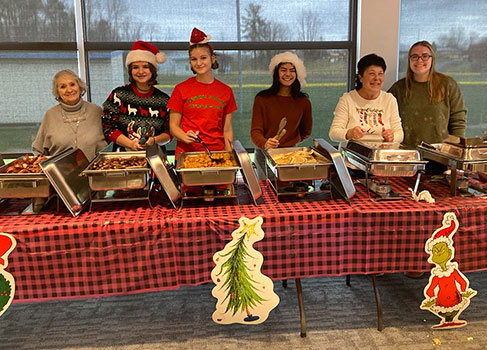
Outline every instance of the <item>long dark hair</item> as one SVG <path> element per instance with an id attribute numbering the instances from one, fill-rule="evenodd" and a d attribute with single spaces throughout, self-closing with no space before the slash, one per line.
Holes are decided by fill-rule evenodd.
<path id="1" fill-rule="evenodd" d="M 157 84 L 157 70 L 150 62 L 146 62 L 149 64 L 149 68 L 151 73 L 151 77 L 147 84 L 150 86 L 152 86 Z M 132 75 L 132 66 L 133 62 L 129 64 L 128 69 L 129 80 L 131 84 L 135 84 L 136 82 Z"/>
<path id="2" fill-rule="evenodd" d="M 267 97 L 268 96 L 273 96 L 278 94 L 280 88 L 279 73 L 279 69 L 281 65 L 289 62 L 282 62 L 275 66 L 273 77 L 273 81 L 271 86 L 267 89 L 261 91 L 257 93 L 257 96 Z M 295 81 L 291 84 L 291 96 L 294 98 L 308 97 L 308 95 L 301 91 L 301 85 L 298 79 L 297 72 Z"/>
<path id="3" fill-rule="evenodd" d="M 366 69 L 371 66 L 378 66 L 382 68 L 385 73 L 386 69 L 386 65 L 385 60 L 381 57 L 375 54 L 368 54 L 360 59 L 357 65 L 358 72 L 356 76 L 356 90 L 360 90 L 362 87 L 362 83 L 360 82 L 359 75 L 363 77 L 363 75 Z"/>

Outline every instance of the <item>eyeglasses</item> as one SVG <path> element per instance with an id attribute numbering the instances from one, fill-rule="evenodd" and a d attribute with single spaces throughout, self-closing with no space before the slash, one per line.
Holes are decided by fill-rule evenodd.
<path id="1" fill-rule="evenodd" d="M 425 54 L 420 55 L 414 54 L 410 56 L 409 55 L 409 59 L 413 61 L 418 61 L 421 57 L 422 61 L 426 61 L 430 59 L 432 56 L 433 55 Z"/>

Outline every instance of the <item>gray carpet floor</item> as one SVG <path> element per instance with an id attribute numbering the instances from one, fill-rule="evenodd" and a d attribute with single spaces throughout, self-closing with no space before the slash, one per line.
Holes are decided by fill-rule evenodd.
<path id="1" fill-rule="evenodd" d="M 280 281 L 275 282 L 275 290 L 281 301 L 263 324 L 253 326 L 236 324 L 223 326 L 213 323 L 211 316 L 215 308 L 216 299 L 211 296 L 212 284 L 181 288 L 177 290 L 121 296 L 36 303 L 14 303 L 0 318 L 0 349 L 44 349 L 52 350 L 83 349 L 112 350 L 181 349 L 240 349 L 409 349 L 420 350 L 439 349 L 487 349 L 487 271 L 466 274 L 472 288 L 479 292 L 470 305 L 463 313 L 461 318 L 469 321 L 465 328 L 439 331 L 430 328 L 440 320 L 434 314 L 418 309 L 423 297 L 423 289 L 427 282 L 427 277 L 415 280 L 408 278 L 401 274 L 387 274 L 377 279 L 384 313 L 384 331 L 378 332 L 377 327 L 377 314 L 371 278 L 366 276 L 352 276 L 350 288 L 345 285 L 345 277 L 330 277 L 303 279 L 302 283 L 308 331 L 307 337 L 300 338 L 300 324 L 295 282 L 291 280 L 284 289 Z"/>

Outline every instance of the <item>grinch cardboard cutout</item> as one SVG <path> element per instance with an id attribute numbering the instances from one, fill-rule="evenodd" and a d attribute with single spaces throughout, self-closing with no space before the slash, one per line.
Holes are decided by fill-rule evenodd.
<path id="1" fill-rule="evenodd" d="M 466 326 L 467 322 L 459 319 L 460 314 L 467 308 L 470 303 L 470 299 L 478 293 L 469 287 L 469 281 L 459 270 L 458 263 L 453 261 L 455 250 L 453 246 L 453 236 L 457 232 L 459 224 L 455 214 L 453 212 L 445 213 L 443 218 L 442 227 L 436 230 L 430 238 L 426 241 L 425 250 L 430 256 L 428 262 L 436 265 L 431 271 L 428 285 L 424 289 L 425 300 L 421 304 L 420 308 L 431 312 L 438 316 L 441 320 L 439 324 L 432 326 L 435 329 L 448 329 Z"/>
<path id="2" fill-rule="evenodd" d="M 263 255 L 252 247 L 254 243 L 264 238 L 264 233 L 261 227 L 263 220 L 261 216 L 253 219 L 243 217 L 239 219 L 240 227 L 232 232 L 233 240 L 227 244 L 223 250 L 214 254 L 213 260 L 216 265 L 211 274 L 212 280 L 216 285 L 212 291 L 212 295 L 218 299 L 215 312 L 212 317 L 214 322 L 221 324 L 241 323 L 246 324 L 259 324 L 266 320 L 271 310 L 279 304 L 279 297 L 274 293 L 272 280 L 260 272 L 263 261 Z"/>
<path id="3" fill-rule="evenodd" d="M 13 250 L 16 246 L 16 241 L 14 237 L 9 234 L 5 233 L 0 233 L 0 316 L 7 310 L 11 303 L 13 299 L 15 291 L 15 281 L 12 275 L 4 270 L 8 265 L 8 256 Z"/>

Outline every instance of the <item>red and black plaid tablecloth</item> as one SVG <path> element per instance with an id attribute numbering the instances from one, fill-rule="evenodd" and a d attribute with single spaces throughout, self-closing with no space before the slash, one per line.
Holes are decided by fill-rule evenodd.
<path id="1" fill-rule="evenodd" d="M 291 199 L 278 201 L 271 189 L 263 185 L 264 195 L 257 206 L 252 204 L 245 189 L 241 187 L 240 206 L 234 200 L 216 201 L 208 204 L 200 201 L 186 202 L 181 210 L 175 210 L 160 204 L 151 209 L 143 202 L 95 205 L 92 211 L 73 218 L 67 211 L 56 214 L 0 216 L 0 231 L 12 233 L 17 238 L 17 249 L 10 255 L 8 270 L 16 279 L 16 301 L 21 301 L 123 294 L 178 288 L 183 285 L 194 285 L 210 281 L 210 273 L 213 268 L 212 256 L 231 240 L 231 232 L 238 227 L 238 219 L 243 216 L 251 218 L 261 215 L 264 221 L 265 238 L 254 246 L 264 254 L 263 272 L 274 279 L 382 272 L 392 272 L 430 269 L 423 244 L 440 225 L 445 212 L 452 211 L 456 213 L 461 227 L 454 237 L 456 252 L 455 259 L 463 272 L 487 269 L 487 203 L 485 199 L 456 197 L 449 197 L 449 188 L 445 185 L 423 181 L 420 190 L 427 188 L 436 200 L 435 205 L 411 201 L 407 188 L 413 186 L 414 178 L 393 179 L 393 190 L 403 195 L 404 200 L 388 201 L 372 201 L 362 185 L 357 185 L 357 195 L 348 203 L 341 199 L 330 200 L 320 195 L 299 200 Z M 0 213 L 12 211 L 15 201 L 10 200 L 0 204 Z"/>

